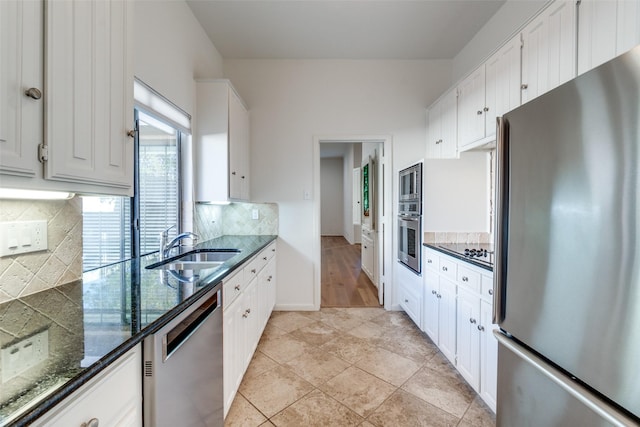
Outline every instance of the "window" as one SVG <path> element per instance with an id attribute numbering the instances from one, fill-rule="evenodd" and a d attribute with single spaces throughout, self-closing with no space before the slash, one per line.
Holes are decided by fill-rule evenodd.
<path id="1" fill-rule="evenodd" d="M 181 188 L 180 177 L 181 157 L 181 142 L 189 130 L 190 117 L 142 83 L 136 80 L 136 108 L 134 112 L 136 121 L 135 156 L 134 198 L 110 196 L 102 197 L 83 197 L 83 270 L 87 271 L 157 251 L 161 232 L 170 227 L 169 236 L 173 237 L 180 232 L 180 212 Z M 155 111 L 153 105 L 161 107 L 162 114 Z M 144 95 L 142 103 L 138 98 L 140 90 Z M 172 117 L 169 113 L 172 107 L 175 111 Z"/>

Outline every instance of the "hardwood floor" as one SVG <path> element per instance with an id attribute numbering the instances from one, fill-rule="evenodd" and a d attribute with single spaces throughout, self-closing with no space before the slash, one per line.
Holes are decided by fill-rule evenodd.
<path id="1" fill-rule="evenodd" d="M 321 236 L 322 262 L 321 280 L 321 307 L 379 307 L 378 290 L 367 276 L 361 269 L 361 248 L 360 244 L 350 245 L 343 236 Z"/>

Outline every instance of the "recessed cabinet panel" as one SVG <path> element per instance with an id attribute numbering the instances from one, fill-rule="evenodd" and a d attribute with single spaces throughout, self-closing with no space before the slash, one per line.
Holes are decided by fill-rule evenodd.
<path id="1" fill-rule="evenodd" d="M 45 112 L 46 126 L 45 141 L 48 146 L 48 158 L 45 164 L 45 177 L 49 179 L 114 187 L 113 193 L 130 194 L 133 184 L 133 139 L 127 134 L 133 127 L 132 13 L 132 2 L 108 2 L 93 0 L 89 1 L 55 1 L 46 3 L 46 63 L 45 84 L 47 91 Z"/>
<path id="2" fill-rule="evenodd" d="M 0 4 L 0 101 L 0 165 L 0 173 L 33 178 L 42 167 L 37 158 L 38 145 L 43 142 L 43 18 L 43 5 L 41 1 L 3 0 Z M 25 93 L 31 88 L 31 97 Z"/>

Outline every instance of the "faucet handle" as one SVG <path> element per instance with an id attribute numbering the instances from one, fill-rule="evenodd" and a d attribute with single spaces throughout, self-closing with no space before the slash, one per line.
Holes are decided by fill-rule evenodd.
<path id="1" fill-rule="evenodd" d="M 176 227 L 175 223 L 174 225 L 171 226 L 162 231 L 161 234 L 165 237 L 167 237 L 169 232 L 170 229 L 171 231 L 171 229 Z"/>

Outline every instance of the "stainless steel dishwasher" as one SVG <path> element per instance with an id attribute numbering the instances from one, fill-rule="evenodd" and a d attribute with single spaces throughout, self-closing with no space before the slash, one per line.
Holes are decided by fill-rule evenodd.
<path id="1" fill-rule="evenodd" d="M 145 427 L 214 427 L 223 426 L 223 405 L 222 298 L 221 285 L 218 285 L 196 301 L 175 318 L 157 332 L 144 339 L 144 379 L 143 383 L 144 421 Z"/>

